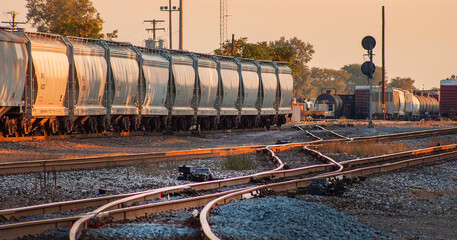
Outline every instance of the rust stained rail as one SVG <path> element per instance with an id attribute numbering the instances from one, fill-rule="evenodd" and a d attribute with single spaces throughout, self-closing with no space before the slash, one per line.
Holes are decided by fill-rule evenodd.
<path id="1" fill-rule="evenodd" d="M 11 174 L 15 174 L 37 172 L 43 172 L 45 169 L 59 171 L 91 168 L 104 167 L 122 166 L 147 162 L 158 162 L 168 160 L 182 160 L 200 157 L 204 157 L 223 156 L 250 153 L 263 150 L 265 146 L 258 145 L 254 146 L 247 146 L 220 148 L 185 150 L 166 152 L 149 153 L 107 156 L 78 158 L 42 160 L 0 163 L 0 175 Z"/>

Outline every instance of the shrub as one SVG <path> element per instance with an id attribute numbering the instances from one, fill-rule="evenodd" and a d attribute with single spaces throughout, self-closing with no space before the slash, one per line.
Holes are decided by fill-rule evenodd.
<path id="1" fill-rule="evenodd" d="M 251 170 L 256 168 L 256 163 L 251 157 L 250 159 L 250 155 L 230 155 L 232 156 L 227 156 L 222 162 L 222 168 L 226 170 Z"/>

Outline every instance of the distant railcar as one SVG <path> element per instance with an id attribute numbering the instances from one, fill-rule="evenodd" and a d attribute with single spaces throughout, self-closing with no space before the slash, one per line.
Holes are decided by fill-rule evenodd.
<path id="1" fill-rule="evenodd" d="M 385 113 L 386 119 L 401 120 L 418 120 L 422 118 L 428 118 L 437 119 L 438 117 L 439 102 L 433 97 L 419 93 L 416 95 L 408 91 L 394 88 L 385 88 Z M 361 119 L 365 119 L 369 117 L 369 86 L 356 86 L 355 91 L 355 117 Z M 372 86 L 371 108 L 373 118 L 382 119 L 384 114 L 382 107 L 382 100 L 381 96 L 382 92 L 381 88 L 377 86 Z"/>
<path id="2" fill-rule="evenodd" d="M 442 80 L 440 83 L 440 100 L 439 111 L 441 116 L 444 117 L 453 119 L 457 119 L 457 80 L 453 79 L 449 79 L 447 80 Z"/>

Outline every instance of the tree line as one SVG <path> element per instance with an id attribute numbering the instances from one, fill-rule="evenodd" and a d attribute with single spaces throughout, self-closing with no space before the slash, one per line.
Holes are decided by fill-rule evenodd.
<path id="1" fill-rule="evenodd" d="M 339 94 L 353 94 L 356 85 L 368 85 L 367 77 L 361 73 L 361 64 L 348 64 L 339 69 L 333 69 L 313 67 L 311 68 L 307 65 L 311 60 L 315 52 L 311 44 L 295 37 L 288 39 L 282 37 L 278 40 L 266 42 L 249 43 L 247 38 L 241 37 L 232 43 L 227 41 L 220 48 L 213 50 L 216 55 L 234 56 L 240 58 L 249 58 L 259 60 L 284 61 L 289 63 L 293 70 L 294 81 L 293 96 L 299 98 L 315 98 L 325 89 L 332 88 Z M 55 33 L 68 36 L 95 38 L 106 38 L 110 40 L 117 38 L 118 30 L 105 34 L 101 33 L 104 21 L 93 5 L 91 0 L 26 0 L 26 6 L 28 10 L 27 19 L 38 31 L 43 32 Z M 387 86 L 411 90 L 415 89 L 413 79 L 409 78 L 396 77 L 391 79 Z M 376 67 L 372 85 L 376 85 L 382 81 L 382 73 L 380 67 Z"/>
<path id="2" fill-rule="evenodd" d="M 295 37 L 287 40 L 282 36 L 279 40 L 268 42 L 247 43 L 247 38 L 241 38 L 237 39 L 232 43 L 227 41 L 219 48 L 213 51 L 217 55 L 224 55 L 231 56 L 233 47 L 233 57 L 250 58 L 260 60 L 283 61 L 289 63 L 293 70 L 294 79 L 293 96 L 299 98 L 316 98 L 324 89 L 332 89 L 338 94 L 353 94 L 356 85 L 369 85 L 367 77 L 361 71 L 361 64 L 348 64 L 337 70 L 333 69 L 313 67 L 311 68 L 307 65 L 315 52 L 312 45 Z M 414 80 L 410 78 L 395 77 L 388 82 L 387 86 L 409 90 L 414 90 Z M 377 67 L 373 76 L 373 86 L 380 85 L 382 81 L 382 71 L 380 67 Z"/>

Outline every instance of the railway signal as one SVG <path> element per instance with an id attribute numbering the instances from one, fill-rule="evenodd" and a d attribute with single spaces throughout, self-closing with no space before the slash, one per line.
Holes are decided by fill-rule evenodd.
<path id="1" fill-rule="evenodd" d="M 362 47 L 369 52 L 367 54 L 369 58 L 369 61 L 364 62 L 362 65 L 361 69 L 362 73 L 368 76 L 368 80 L 370 85 L 369 98 L 369 128 L 373 128 L 372 117 L 372 109 L 371 105 L 372 85 L 373 73 L 375 72 L 375 68 L 376 68 L 373 62 L 373 55 L 372 51 L 373 49 L 376 45 L 376 40 L 371 36 L 367 36 L 362 39 Z"/>

